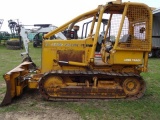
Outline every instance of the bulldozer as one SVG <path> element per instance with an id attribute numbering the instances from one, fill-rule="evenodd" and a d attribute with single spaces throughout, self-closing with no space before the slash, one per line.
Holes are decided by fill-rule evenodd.
<path id="1" fill-rule="evenodd" d="M 74 18 L 52 31 L 44 35 L 42 45 L 41 67 L 40 68 L 35 65 L 31 59 L 26 59 L 19 65 L 7 73 L 3 76 L 5 80 L 7 88 L 6 89 L 6 93 L 1 103 L 1 107 L 12 103 L 13 99 L 23 94 L 25 88 L 30 89 L 37 89 L 41 95 L 45 100 L 51 100 L 56 101 L 67 100 L 94 99 L 129 99 L 133 100 L 141 98 L 144 94 L 146 89 L 146 83 L 141 74 L 143 72 L 147 72 L 148 68 L 148 54 L 151 50 L 152 30 L 152 12 L 150 7 L 143 3 L 131 2 L 112 1 L 102 5 L 98 5 L 98 7 L 92 10 L 82 14 Z M 50 37 L 66 30 L 66 40 L 57 38 L 51 41 Z M 78 33 L 81 29 L 80 25 L 82 25 L 87 21 L 91 21 L 86 30 L 84 28 L 85 35 L 81 35 Z M 100 51 L 101 57 L 95 57 L 97 46 L 101 46 Z M 103 39 L 98 39 L 102 28 L 103 30 Z M 107 25 L 103 26 L 103 21 L 106 20 Z"/>

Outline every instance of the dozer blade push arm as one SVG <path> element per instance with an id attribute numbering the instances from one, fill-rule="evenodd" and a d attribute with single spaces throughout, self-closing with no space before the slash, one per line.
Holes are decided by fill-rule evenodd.
<path id="1" fill-rule="evenodd" d="M 33 62 L 26 62 L 26 61 L 22 63 L 10 71 L 3 75 L 4 78 L 6 83 L 6 93 L 4 98 L 3 101 L 2 101 L 0 106 L 4 106 L 10 104 L 13 98 L 17 96 L 20 96 L 22 94 L 23 90 L 24 87 L 27 86 L 27 80 L 25 80 L 24 81 L 23 76 L 26 76 L 28 74 L 29 70 L 29 65 L 33 64 L 31 63 Z"/>

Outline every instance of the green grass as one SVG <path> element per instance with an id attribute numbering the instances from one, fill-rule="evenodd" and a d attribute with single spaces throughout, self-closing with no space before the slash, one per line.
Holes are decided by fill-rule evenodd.
<path id="1" fill-rule="evenodd" d="M 144 96 L 140 99 L 132 101 L 122 100 L 112 100 L 104 101 L 96 100 L 92 100 L 85 102 L 57 102 L 43 101 L 41 98 L 37 99 L 32 98 L 32 96 L 30 93 L 30 101 L 26 102 L 22 102 L 24 98 L 18 100 L 12 104 L 8 106 L 0 108 L 0 113 L 8 112 L 13 111 L 30 111 L 30 110 L 34 111 L 41 110 L 45 110 L 45 107 L 49 107 L 50 109 L 55 108 L 60 108 L 72 110 L 81 116 L 83 120 L 159 120 L 160 118 L 160 59 L 156 58 L 150 58 L 149 61 L 149 69 L 147 73 L 143 73 L 141 74 L 145 80 L 147 84 L 147 89 Z M 0 45 L 0 96 L 5 93 L 5 85 L 4 87 L 5 82 L 3 79 L 2 75 L 6 73 L 8 71 L 20 64 L 22 60 L 20 53 L 24 51 L 25 50 L 7 50 L 5 46 L 4 45 Z M 39 66 L 40 66 L 41 62 L 41 48 L 33 48 L 31 43 L 30 45 L 30 57 L 31 55 L 33 61 Z M 2 99 L 4 98 L 0 98 L 0 102 Z"/>

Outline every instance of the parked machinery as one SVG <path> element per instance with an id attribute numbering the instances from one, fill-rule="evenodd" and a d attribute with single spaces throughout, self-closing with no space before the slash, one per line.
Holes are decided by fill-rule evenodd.
<path id="1" fill-rule="evenodd" d="M 153 23 L 152 28 L 153 26 L 152 31 L 152 49 L 150 53 L 149 52 L 149 57 L 155 57 L 160 58 L 160 23 L 159 25 L 160 21 L 160 8 L 156 9 L 155 8 L 152 12 L 153 16 Z"/>
<path id="2" fill-rule="evenodd" d="M 9 40 L 10 38 L 10 33 L 9 33 L 6 31 L 0 31 L 0 40 Z"/>
<path id="3" fill-rule="evenodd" d="M 25 61 L 12 70 L 3 75 L 7 85 L 7 91 L 1 105 L 6 105 L 11 103 L 12 99 L 22 94 L 25 87 L 32 89 L 38 89 L 43 98 L 47 100 L 56 100 L 85 99 L 101 99 L 114 98 L 137 99 L 143 96 L 146 88 L 146 85 L 140 73 L 147 72 L 148 60 L 148 54 L 151 50 L 152 28 L 152 12 L 149 6 L 142 3 L 126 2 L 122 3 L 117 1 L 118 2 L 109 2 L 104 5 L 100 5 L 95 9 L 78 16 L 54 30 L 44 35 L 44 38 L 42 46 L 41 68 L 33 67 L 31 61 Z M 50 41 L 50 37 L 67 29 L 69 34 L 73 30 L 74 26 L 79 26 L 79 32 L 81 29 L 80 25 L 92 19 L 91 25 L 88 28 L 87 35 L 81 38 L 77 37 L 79 39 L 71 38 L 71 35 L 67 35 L 67 40 L 63 40 L 58 38 Z M 104 36 L 101 42 L 101 58 L 96 58 L 95 55 L 99 34 L 101 30 L 103 19 L 108 19 L 108 23 L 105 28 Z"/>
<path id="4" fill-rule="evenodd" d="M 0 43 L 2 39 L 4 42 L 4 43 L 8 49 L 21 49 L 22 43 L 20 46 L 20 35 L 19 37 L 17 27 L 19 23 L 18 19 L 15 20 L 12 19 L 8 20 L 8 26 L 10 30 L 10 34 L 8 31 L 0 31 Z M 2 19 L 0 19 L 0 29 L 2 25 L 4 20 Z"/>
<path id="5" fill-rule="evenodd" d="M 45 34 L 57 28 L 56 26 L 49 24 L 34 24 L 35 27 L 40 27 L 34 30 L 31 31 L 34 33 L 36 33 L 33 39 L 33 47 L 35 47 L 42 46 L 42 42 L 44 34 Z M 62 39 L 66 39 L 66 38 L 61 32 L 60 34 L 59 32 L 58 37 Z M 54 39 L 58 36 L 56 35 L 54 36 L 52 36 L 51 39 Z"/>
<path id="6" fill-rule="evenodd" d="M 10 39 L 10 34 L 6 31 L 0 31 L 0 45 L 2 40 L 4 41 L 5 44 L 6 42 L 6 41 Z M 0 30 L 3 24 L 4 19 L 0 19 Z"/>
<path id="7" fill-rule="evenodd" d="M 20 35 L 19 34 L 18 27 L 19 29 L 19 20 L 17 19 L 12 19 L 8 20 L 8 26 L 10 30 L 10 34 L 9 38 L 6 43 L 6 45 L 7 49 L 18 50 L 23 48 L 23 44 L 20 39 L 21 39 Z"/>

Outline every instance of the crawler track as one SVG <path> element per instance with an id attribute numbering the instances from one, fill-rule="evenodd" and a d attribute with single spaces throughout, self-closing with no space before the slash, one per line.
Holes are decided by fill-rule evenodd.
<path id="1" fill-rule="evenodd" d="M 132 73 L 127 73 L 107 72 L 99 70 L 95 71 L 82 71 L 78 70 L 70 71 L 66 70 L 62 71 L 55 70 L 44 74 L 44 76 L 40 79 L 39 84 L 39 90 L 41 94 L 44 98 L 48 100 L 59 101 L 74 101 L 88 99 L 101 99 L 116 98 L 133 99 L 137 99 L 143 96 L 144 92 L 145 92 L 146 86 L 145 82 L 142 78 L 142 77 L 136 74 Z M 66 84 L 66 81 L 63 80 L 64 77 L 80 78 L 82 77 L 86 79 L 91 79 L 95 77 L 98 78 L 97 84 L 95 88 L 94 83 L 89 83 L 89 86 L 86 85 L 86 83 L 80 83 L 76 82 L 77 85 L 74 85 L 74 86 Z M 102 78 L 107 80 L 105 81 L 112 79 L 113 84 L 108 86 L 102 87 L 98 85 L 98 81 Z M 52 84 L 48 87 L 46 87 L 47 81 L 51 78 L 55 81 L 48 84 Z M 57 80 L 58 81 L 60 82 L 58 84 Z"/>

